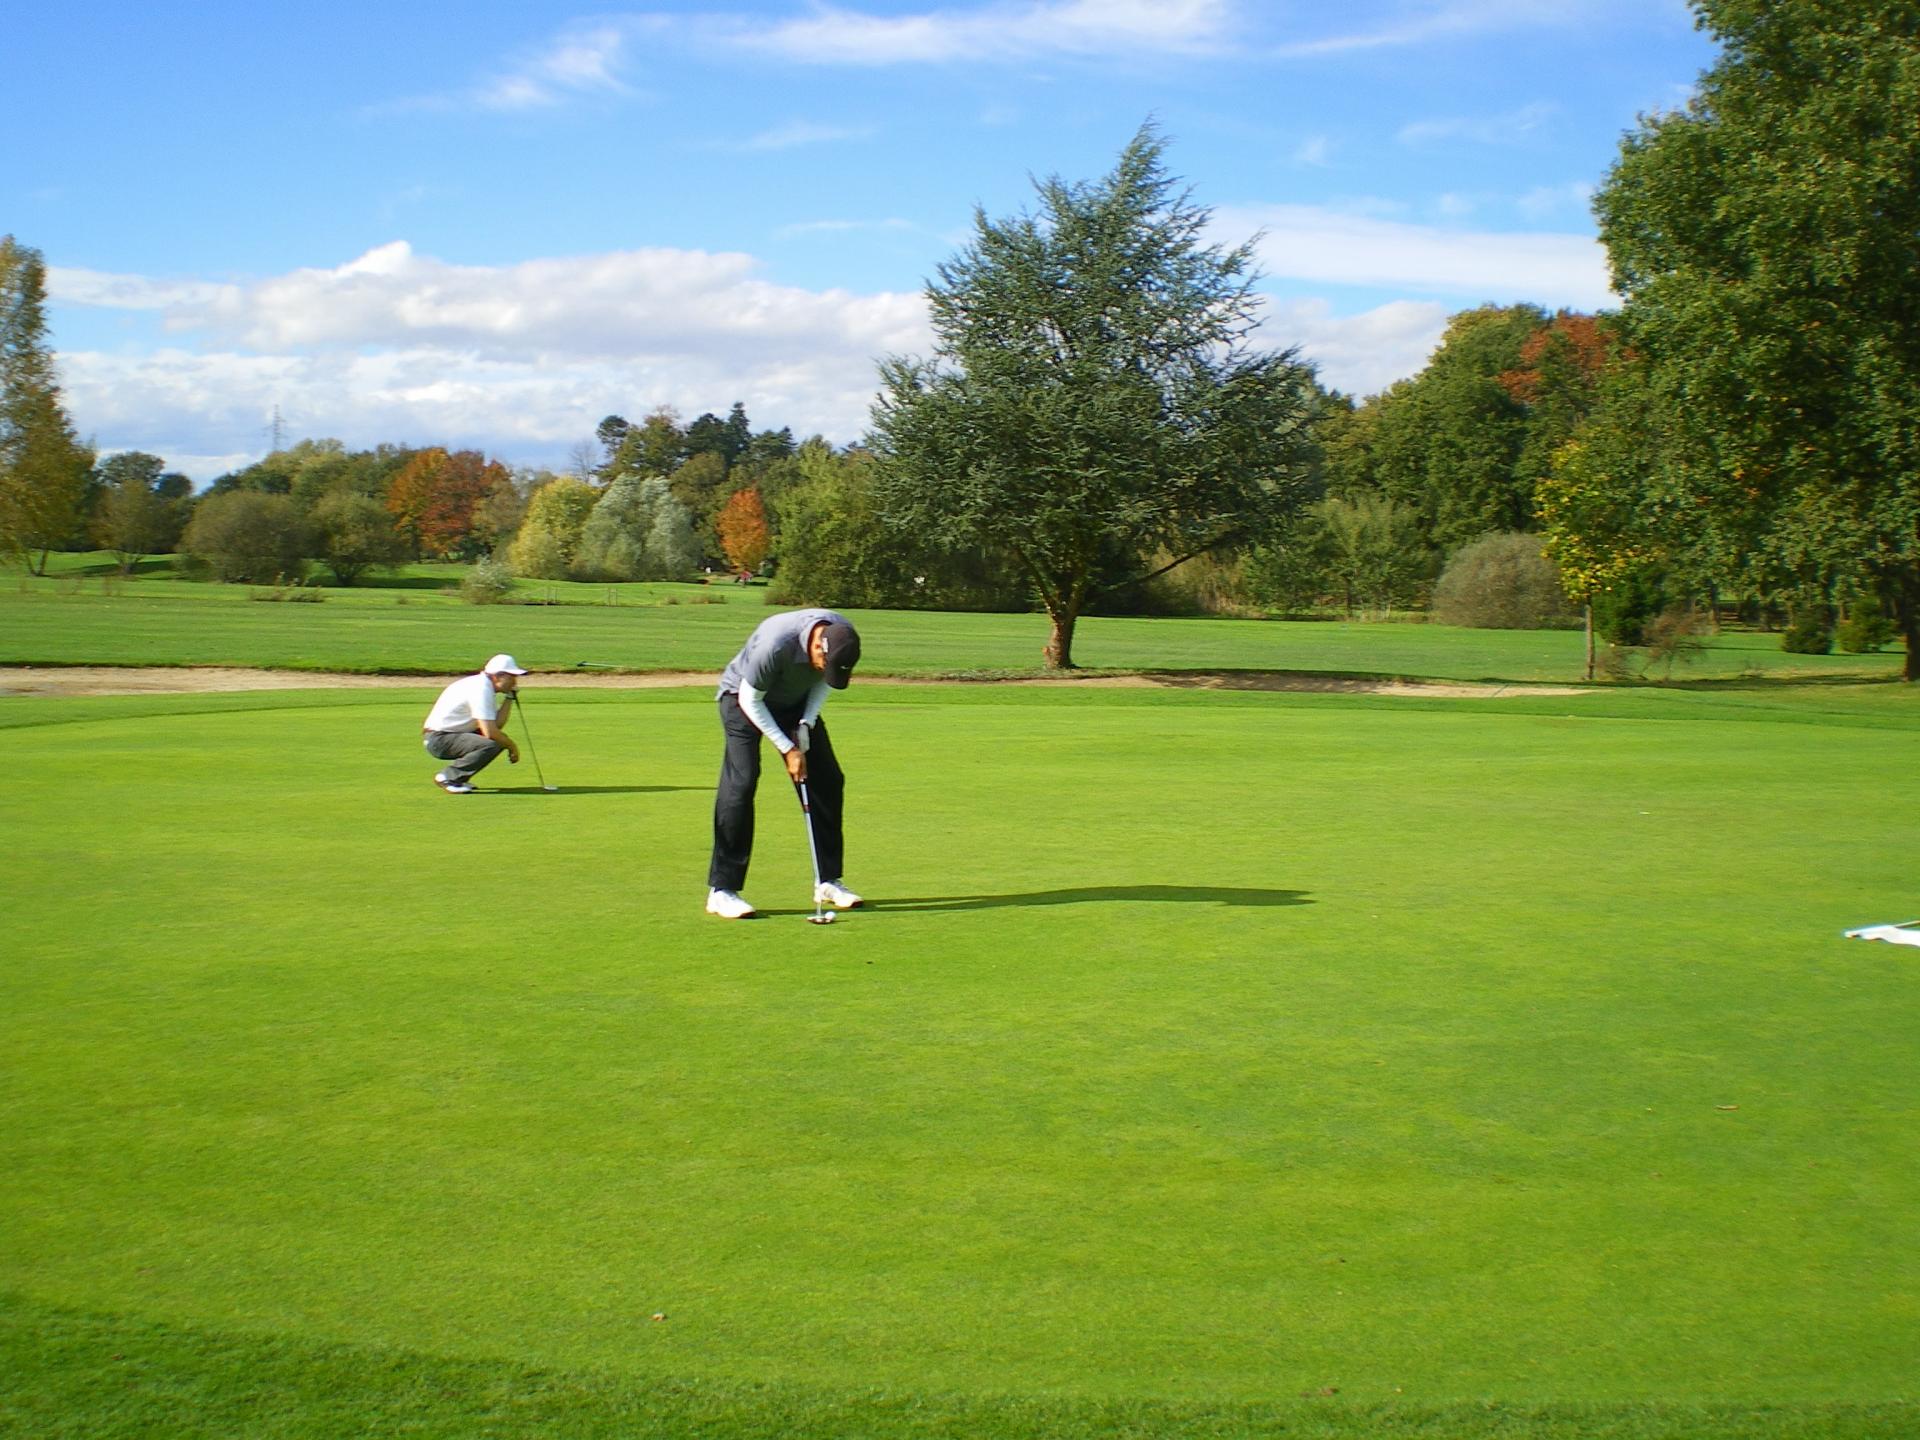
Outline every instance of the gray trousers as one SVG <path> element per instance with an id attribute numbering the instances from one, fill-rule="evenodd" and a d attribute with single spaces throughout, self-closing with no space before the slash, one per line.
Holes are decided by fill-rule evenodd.
<path id="1" fill-rule="evenodd" d="M 450 782 L 466 784 L 505 750 L 504 746 L 489 740 L 477 732 L 427 732 L 423 740 L 428 754 L 446 762 L 442 771 Z"/>

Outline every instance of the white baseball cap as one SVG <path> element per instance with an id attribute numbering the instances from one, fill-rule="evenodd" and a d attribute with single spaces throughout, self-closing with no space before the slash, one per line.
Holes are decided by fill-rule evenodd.
<path id="1" fill-rule="evenodd" d="M 493 674 L 504 673 L 518 676 L 529 673 L 517 663 L 511 655 L 502 653 L 494 656 L 483 666 L 483 673 Z"/>

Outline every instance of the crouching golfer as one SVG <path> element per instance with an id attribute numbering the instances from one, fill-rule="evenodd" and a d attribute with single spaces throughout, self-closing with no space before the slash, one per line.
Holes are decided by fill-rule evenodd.
<path id="1" fill-rule="evenodd" d="M 761 768 L 760 741 L 764 735 L 781 755 L 790 781 L 807 784 L 818 861 L 816 903 L 847 910 L 862 905 L 862 898 L 842 886 L 844 777 L 820 714 L 830 689 L 845 689 L 861 652 L 858 634 L 844 616 L 827 609 L 802 609 L 773 616 L 759 625 L 721 675 L 717 697 L 726 748 L 716 796 L 707 912 L 732 920 L 754 916 L 754 908 L 739 895 L 747 877 L 754 837 L 754 799 Z"/>
<path id="2" fill-rule="evenodd" d="M 424 745 L 429 754 L 448 763 L 432 780 L 449 795 L 473 792 L 472 778 L 504 751 L 513 765 L 519 763 L 519 749 L 503 728 L 510 714 L 519 677 L 528 673 L 508 654 L 492 656 L 481 672 L 458 679 L 444 689 L 424 722 Z"/>

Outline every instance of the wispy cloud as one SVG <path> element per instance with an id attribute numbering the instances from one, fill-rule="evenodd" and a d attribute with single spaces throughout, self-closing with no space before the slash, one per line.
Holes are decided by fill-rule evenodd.
<path id="1" fill-rule="evenodd" d="M 1539 130 L 1557 113 L 1557 107 L 1547 102 L 1537 102 L 1496 116 L 1435 118 L 1409 123 L 1398 132 L 1397 138 L 1402 144 L 1421 145 L 1457 141 L 1494 145 L 1511 143 Z"/>
<path id="2" fill-rule="evenodd" d="M 584 96 L 626 93 L 627 87 L 621 76 L 630 31 L 624 24 L 600 23 L 569 29 L 519 66 L 480 84 L 473 96 L 484 109 L 515 110 L 549 107 Z"/>
<path id="3" fill-rule="evenodd" d="M 1316 35 L 1304 35 L 1277 43 L 1269 53 L 1282 58 L 1307 58 L 1369 49 L 1398 48 L 1430 43 L 1437 40 L 1499 30 L 1566 23 L 1596 12 L 1600 8 L 1589 0 L 1428 0 L 1424 2 L 1390 6 L 1394 13 L 1377 22 L 1359 24 Z"/>
<path id="4" fill-rule="evenodd" d="M 1558 185 L 1537 187 L 1522 195 L 1515 206 L 1524 217 L 1537 221 L 1570 213 L 1584 214 L 1589 210 L 1596 188 L 1592 182 L 1578 181 Z"/>
<path id="5" fill-rule="evenodd" d="M 869 66 L 966 61 L 1017 61 L 1049 56 L 1103 56 L 1170 53 L 1213 54 L 1233 36 L 1234 6 L 1227 0 L 1022 0 L 970 9 L 938 8 L 903 15 L 878 15 L 825 3 L 805 17 L 769 26 L 735 20 L 714 22 L 708 30 L 734 44 L 797 62 Z"/>
<path id="6" fill-rule="evenodd" d="M 1261 270 L 1272 278 L 1363 287 L 1390 287 L 1425 297 L 1440 295 L 1471 301 L 1532 302 L 1551 307 L 1595 309 L 1615 304 L 1603 247 L 1590 236 L 1544 232 L 1509 233 L 1425 226 L 1309 206 L 1275 205 L 1221 208 L 1213 216 L 1217 233 L 1231 237 L 1262 231 L 1255 253 Z"/>
<path id="7" fill-rule="evenodd" d="M 233 286 L 210 282 L 183 280 L 176 281 L 107 273 L 83 268 L 50 266 L 47 272 L 48 295 L 53 302 L 113 310 L 179 312 L 217 305 L 226 296 L 238 293 Z"/>
<path id="8" fill-rule="evenodd" d="M 1328 137 L 1321 135 L 1309 137 L 1295 148 L 1292 158 L 1296 164 L 1312 167 L 1324 167 L 1331 161 L 1332 144 Z"/>
<path id="9" fill-rule="evenodd" d="M 780 152 L 808 146 L 872 139 L 876 132 L 872 127 L 847 127 L 805 122 L 793 122 L 763 131 L 744 140 L 732 142 L 715 142 L 715 148 L 741 152 Z"/>
<path id="10" fill-rule="evenodd" d="M 631 96 L 634 92 L 627 78 L 630 44 L 638 34 L 660 32 L 666 23 L 661 17 L 631 16 L 571 24 L 543 45 L 513 57 L 465 88 L 401 99 L 369 109 L 371 114 L 475 111 L 514 113 L 552 109 L 587 99 Z"/>
<path id="11" fill-rule="evenodd" d="M 795 238 L 813 235 L 867 232 L 900 232 L 915 231 L 922 228 L 911 221 L 895 217 L 877 220 L 827 219 L 789 224 L 777 228 L 774 233 L 779 238 Z"/>

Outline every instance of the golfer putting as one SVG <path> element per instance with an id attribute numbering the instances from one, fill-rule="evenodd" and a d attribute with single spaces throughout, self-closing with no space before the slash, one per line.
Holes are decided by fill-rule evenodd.
<path id="1" fill-rule="evenodd" d="M 858 908 L 864 900 L 842 885 L 844 776 L 820 713 L 831 690 L 846 689 L 860 654 L 859 635 L 843 615 L 827 609 L 804 609 L 775 615 L 760 624 L 722 672 L 716 698 L 726 743 L 716 795 L 707 912 L 727 919 L 746 919 L 757 913 L 742 896 L 751 858 L 755 819 L 754 801 L 761 769 L 761 740 L 766 738 L 780 754 L 788 778 L 802 795 L 814 863 L 816 912 Z"/>
<path id="2" fill-rule="evenodd" d="M 519 763 L 519 748 L 503 729 L 512 710 L 519 677 L 528 673 L 511 655 L 499 654 L 488 660 L 480 672 L 457 679 L 443 690 L 423 724 L 423 744 L 430 755 L 447 763 L 432 779 L 445 793 L 458 795 L 474 792 L 473 778 L 504 751 L 511 765 Z"/>

